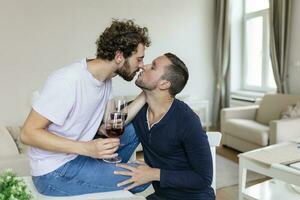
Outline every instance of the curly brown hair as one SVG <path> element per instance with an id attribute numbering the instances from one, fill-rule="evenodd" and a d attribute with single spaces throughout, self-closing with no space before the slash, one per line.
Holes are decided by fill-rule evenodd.
<path id="1" fill-rule="evenodd" d="M 113 60 L 117 51 L 121 51 L 125 59 L 131 56 L 133 52 L 137 51 L 137 47 L 140 43 L 149 48 L 151 42 L 148 35 L 148 29 L 145 27 L 141 27 L 135 24 L 132 20 L 128 20 L 120 21 L 113 19 L 111 26 L 105 29 L 105 30 L 100 36 L 96 42 L 97 50 L 96 57 L 110 61 Z"/>

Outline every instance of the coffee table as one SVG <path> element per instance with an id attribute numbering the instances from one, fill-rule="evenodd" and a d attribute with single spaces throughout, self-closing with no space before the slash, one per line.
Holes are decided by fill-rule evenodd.
<path id="1" fill-rule="evenodd" d="M 239 200 L 248 199 L 271 200 L 300 200 L 300 194 L 293 189 L 290 184 L 292 184 L 300 186 L 300 170 L 294 169 L 288 166 L 287 163 L 295 161 L 290 159 L 294 159 L 298 156 L 300 156 L 300 149 L 297 148 L 298 144 L 288 143 L 281 143 L 283 144 L 278 144 L 240 154 L 238 155 L 239 159 Z M 247 188 L 246 187 L 247 169 L 267 176 L 273 178 L 266 181 Z M 293 149 L 292 152 L 287 152 L 277 153 L 286 149 Z"/>

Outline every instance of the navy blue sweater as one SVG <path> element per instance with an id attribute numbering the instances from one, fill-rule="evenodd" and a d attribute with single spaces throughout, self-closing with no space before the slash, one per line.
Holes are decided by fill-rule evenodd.
<path id="1" fill-rule="evenodd" d="M 161 169 L 160 181 L 154 181 L 153 186 L 157 194 L 168 199 L 202 199 L 209 200 L 215 198 L 213 189 L 211 187 L 213 171 L 211 152 L 206 134 L 202 128 L 199 117 L 182 101 L 175 99 L 172 104 L 169 110 L 163 118 L 149 130 L 146 116 L 148 105 L 146 104 L 139 112 L 132 122 L 143 147 L 145 162 L 151 167 Z"/>

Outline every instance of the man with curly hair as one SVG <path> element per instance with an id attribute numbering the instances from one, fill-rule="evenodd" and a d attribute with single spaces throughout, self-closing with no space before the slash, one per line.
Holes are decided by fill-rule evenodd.
<path id="1" fill-rule="evenodd" d="M 113 20 L 112 24 L 102 33 L 97 41 L 97 51 L 95 59 L 84 59 L 56 71 L 49 76 L 38 99 L 33 104 L 32 109 L 24 124 L 21 135 L 22 142 L 31 146 L 29 154 L 33 182 L 40 193 L 51 196 L 66 196 L 118 190 L 117 183 L 126 178 L 113 175 L 116 165 L 102 162 L 102 158 L 111 158 L 119 154 L 123 159 L 126 163 L 138 144 L 138 140 L 135 134 L 124 134 L 121 139 L 123 145 L 119 148 L 120 140 L 117 138 L 93 139 L 103 118 L 106 106 L 110 98 L 112 89 L 112 78 L 117 75 L 128 81 L 132 80 L 137 72 L 143 65 L 144 51 L 150 44 L 147 28 L 142 28 L 130 20 L 124 21 Z M 145 97 L 142 93 L 128 108 L 128 120 L 130 120 L 145 103 Z M 131 191 L 136 192 L 144 190 L 147 184 Z"/>

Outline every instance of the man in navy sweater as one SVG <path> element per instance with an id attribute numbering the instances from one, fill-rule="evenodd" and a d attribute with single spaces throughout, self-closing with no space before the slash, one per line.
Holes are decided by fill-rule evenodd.
<path id="1" fill-rule="evenodd" d="M 125 189 L 129 190 L 140 185 L 152 182 L 155 193 L 147 197 L 148 200 L 156 200 L 175 199 L 182 200 L 193 199 L 210 200 L 215 199 L 214 191 L 211 186 L 213 173 L 212 159 L 209 145 L 206 133 L 202 128 L 199 118 L 185 103 L 175 98 L 175 95 L 179 93 L 185 86 L 189 76 L 188 71 L 185 65 L 178 57 L 171 53 L 167 53 L 157 58 L 150 64 L 144 66 L 142 71 L 136 81 L 136 85 L 140 87 L 145 92 L 146 98 L 146 103 L 133 120 L 133 124 L 137 134 L 143 146 L 144 156 L 146 164 L 133 165 L 123 164 L 117 164 L 117 166 L 126 169 L 113 172 L 116 174 L 128 176 L 128 179 L 118 184 L 121 187 L 127 186 Z"/>

